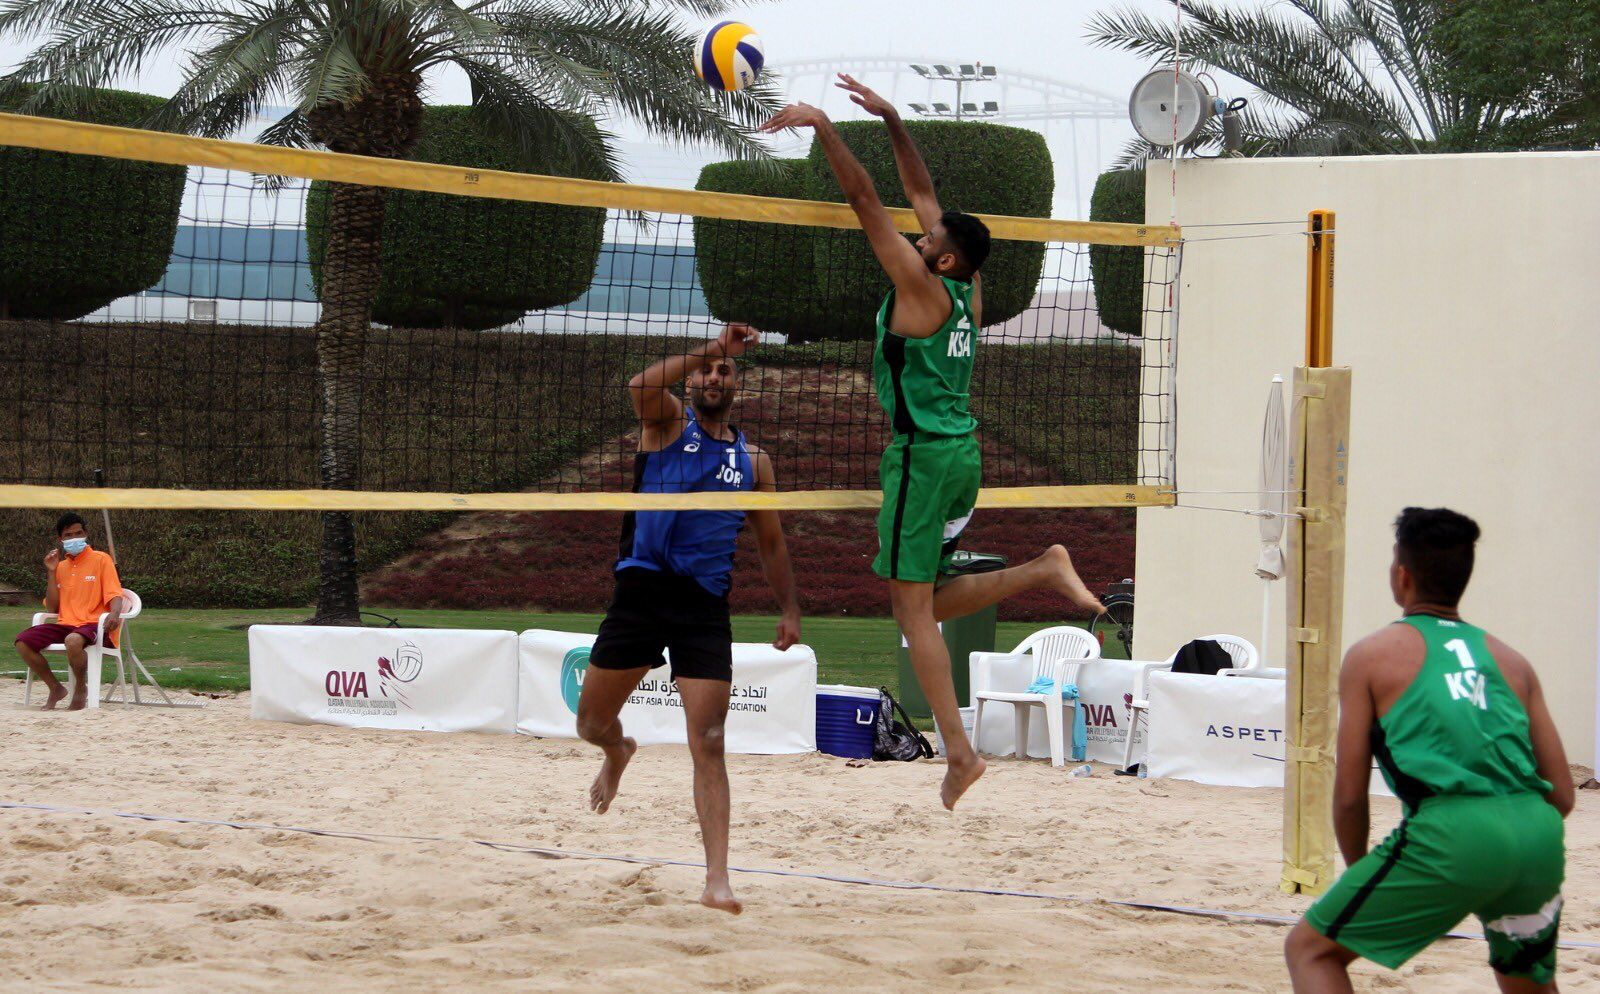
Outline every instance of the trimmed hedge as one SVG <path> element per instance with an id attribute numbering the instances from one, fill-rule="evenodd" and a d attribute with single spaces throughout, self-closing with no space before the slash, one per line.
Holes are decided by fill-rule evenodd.
<path id="1" fill-rule="evenodd" d="M 764 331 L 786 334 L 792 342 L 814 338 L 819 318 L 815 305 L 813 258 L 817 229 L 806 227 L 697 217 L 693 218 L 697 272 L 712 315 L 722 321 L 745 321 Z M 781 160 L 778 172 L 751 162 L 736 160 L 705 165 L 696 184 L 696 190 L 803 199 L 807 192 L 809 163 L 806 159 Z"/>
<path id="2" fill-rule="evenodd" d="M 0 317 L 68 320 L 82 317 L 113 301 L 156 285 L 165 273 L 173 251 L 186 175 L 183 167 L 18 148 L 0 148 Z M 124 91 L 99 90 L 87 99 L 86 110 L 73 118 L 99 124 L 135 127 L 166 102 L 163 98 Z"/>
<path id="3" fill-rule="evenodd" d="M 1140 247 L 1091 245 L 1089 251 L 1092 280 L 1101 323 L 1114 330 L 1131 335 L 1142 335 L 1144 271 L 1144 252 Z M 1091 199 L 1090 219 L 1094 221 L 1143 224 L 1145 220 L 1145 173 L 1142 169 L 1111 170 L 1098 177 Z"/>
<path id="4" fill-rule="evenodd" d="M 604 234 L 606 210 L 399 190 L 389 191 L 383 238 L 382 275 L 374 306 L 374 320 L 396 327 L 484 329 L 511 323 L 527 312 L 568 304 L 586 292 L 596 271 Z M 426 107 L 419 139 L 410 156 L 412 160 L 469 167 L 570 176 L 579 174 L 551 157 L 531 163 L 508 142 L 477 120 L 468 106 Z M 313 182 L 306 204 L 308 247 L 314 285 L 321 292 L 321 262 L 326 245 L 327 183 Z"/>
<path id="5" fill-rule="evenodd" d="M 907 126 L 922 151 L 944 209 L 987 214 L 1048 217 L 1054 186 L 1053 163 L 1044 137 L 1035 131 L 979 122 L 907 122 Z M 890 284 L 861 231 L 827 229 L 816 238 L 817 307 L 829 316 L 833 325 L 823 337 L 872 337 L 876 312 Z M 996 240 L 983 272 L 983 324 L 988 327 L 1014 318 L 1027 308 L 1037 290 L 1046 247 L 1041 243 Z M 886 126 L 873 120 L 836 124 L 841 136 L 872 176 L 882 202 L 890 206 L 909 206 L 900 182 Z M 809 199 L 840 202 L 845 199 L 819 144 L 814 141 L 810 153 Z"/>

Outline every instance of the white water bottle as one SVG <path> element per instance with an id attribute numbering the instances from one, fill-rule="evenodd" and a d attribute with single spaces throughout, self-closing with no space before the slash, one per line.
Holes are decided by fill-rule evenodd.
<path id="1" fill-rule="evenodd" d="M 1089 764 L 1085 764 L 1075 768 L 1069 774 L 1075 778 L 1085 778 L 1093 776 L 1093 767 Z"/>

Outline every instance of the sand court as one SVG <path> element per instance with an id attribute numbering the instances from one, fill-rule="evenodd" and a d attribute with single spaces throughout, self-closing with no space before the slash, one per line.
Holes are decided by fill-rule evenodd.
<path id="1" fill-rule="evenodd" d="M 358 991 L 430 989 L 728 991 L 896 990 L 1286 991 L 1281 926 L 1118 908 L 1100 898 L 1271 915 L 1297 915 L 1305 900 L 1277 893 L 1281 793 L 1112 777 L 1073 780 L 1044 763 L 999 761 L 954 817 L 937 806 L 938 765 L 889 763 L 853 768 L 830 756 L 731 757 L 734 865 L 878 879 L 1071 895 L 1090 903 L 856 886 L 807 878 L 735 874 L 747 912 L 737 920 L 698 907 L 699 869 L 546 856 L 474 845 L 470 841 L 697 862 L 700 857 L 685 749 L 665 746 L 640 750 L 611 814 L 592 816 L 584 802 L 599 756 L 577 743 L 517 736 L 386 732 L 251 721 L 247 696 L 212 701 L 205 711 L 176 713 L 111 707 L 72 715 L 21 711 L 21 684 L 0 683 L 0 765 L 6 802 L 392 835 L 439 836 L 446 841 L 376 841 L 55 812 L 0 809 L 0 990 L 281 990 Z M 1450 992 L 1492 990 L 1481 942 L 1439 943 L 1397 974 L 1359 965 L 1357 990 Z M 1595 795 L 1583 791 L 1569 825 L 1566 939 L 1600 944 Z M 1563 989 L 1600 991 L 1600 947 L 1562 951 Z M 1374 823 L 1385 830 L 1399 815 L 1393 800 L 1374 798 Z"/>

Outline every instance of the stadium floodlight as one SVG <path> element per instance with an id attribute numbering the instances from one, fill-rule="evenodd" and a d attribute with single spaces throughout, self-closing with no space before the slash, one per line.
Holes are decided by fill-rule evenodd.
<path id="1" fill-rule="evenodd" d="M 931 109 L 927 103 L 912 102 L 909 105 L 914 112 L 920 115 L 927 115 L 931 113 Z"/>
<path id="2" fill-rule="evenodd" d="M 925 117 L 953 116 L 957 122 L 967 116 L 993 116 L 999 112 L 998 104 L 992 101 L 986 102 L 981 109 L 975 104 L 963 101 L 963 89 L 966 84 L 996 81 L 997 69 L 979 62 L 958 64 L 955 68 L 948 64 L 936 63 L 930 66 L 923 64 L 909 64 L 910 68 L 919 76 L 932 82 L 954 83 L 956 87 L 955 109 L 952 115 L 949 105 L 935 103 L 932 111 L 925 110 L 922 105 L 912 104 L 912 110 Z"/>

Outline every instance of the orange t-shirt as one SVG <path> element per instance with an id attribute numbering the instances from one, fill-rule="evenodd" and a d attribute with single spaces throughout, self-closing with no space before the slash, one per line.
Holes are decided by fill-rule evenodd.
<path id="1" fill-rule="evenodd" d="M 96 624 L 100 616 L 110 610 L 109 602 L 124 592 L 111 556 L 90 547 L 75 557 L 62 555 L 55 570 L 59 593 L 59 623 L 73 627 Z M 113 638 L 107 640 L 114 646 L 116 642 Z"/>

